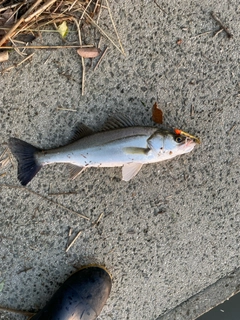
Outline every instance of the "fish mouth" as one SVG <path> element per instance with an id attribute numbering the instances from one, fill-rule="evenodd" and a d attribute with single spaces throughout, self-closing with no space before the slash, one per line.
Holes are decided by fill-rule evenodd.
<path id="1" fill-rule="evenodd" d="M 184 144 L 183 143 L 183 148 L 185 152 L 189 152 L 192 151 L 196 144 L 197 144 L 195 140 L 188 138 L 186 138 Z"/>

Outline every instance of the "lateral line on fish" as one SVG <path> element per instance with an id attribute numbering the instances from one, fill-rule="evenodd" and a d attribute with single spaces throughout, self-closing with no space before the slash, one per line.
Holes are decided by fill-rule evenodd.
<path id="1" fill-rule="evenodd" d="M 117 138 L 112 140 L 105 143 L 100 144 L 103 146 L 105 146 L 112 143 L 113 142 L 120 141 L 126 138 L 119 137 L 121 138 Z M 139 135 L 141 134 L 135 134 L 128 137 L 132 138 L 136 138 L 140 136 L 144 137 L 145 135 L 146 134 Z M 113 129 L 112 131 L 121 129 L 125 129 L 124 128 L 121 128 L 117 129 Z M 111 132 L 111 130 L 108 131 Z M 97 131 L 96 134 L 98 133 Z"/>

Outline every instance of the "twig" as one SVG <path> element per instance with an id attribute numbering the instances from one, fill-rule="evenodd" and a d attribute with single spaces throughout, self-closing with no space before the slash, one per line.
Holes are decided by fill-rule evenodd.
<path id="1" fill-rule="evenodd" d="M 84 95 L 85 91 L 85 62 L 83 57 L 81 57 L 82 67 L 82 96 Z M 82 45 L 81 32 L 79 27 L 79 35 L 80 45 Z"/>
<path id="2" fill-rule="evenodd" d="M 102 2 L 101 0 L 99 7 L 100 5 L 99 10 L 99 12 L 97 17 L 96 22 L 98 25 L 102 11 L 103 5 L 102 6 Z"/>
<path id="3" fill-rule="evenodd" d="M 33 9 L 43 0 L 37 0 L 27 11 L 17 22 L 7 33 L 0 41 L 0 48 L 8 39 L 8 38 L 12 36 L 14 32 L 23 21 L 24 23 L 25 17 L 26 19 Z"/>
<path id="4" fill-rule="evenodd" d="M 10 17 L 9 17 L 7 21 L 8 21 L 13 18 L 14 18 L 15 15 L 15 17 L 14 21 L 18 20 L 17 19 L 17 17 L 19 10 L 27 3 L 23 2 L 19 4 L 18 5 L 18 6 L 14 12 L 13 10 L 13 12 Z"/>
<path id="5" fill-rule="evenodd" d="M 1 160 L 0 161 L 0 168 L 6 167 L 10 162 L 11 162 L 9 157 L 6 158 Z"/>
<path id="6" fill-rule="evenodd" d="M 79 21 L 82 20 L 89 6 L 91 5 L 92 1 L 93 0 L 90 0 L 87 5 L 83 11 L 83 12 L 79 20 Z"/>
<path id="7" fill-rule="evenodd" d="M 84 95 L 84 91 L 85 79 L 85 64 L 84 59 L 85 58 L 81 57 L 82 65 L 82 96 Z M 74 21 L 77 27 L 78 32 L 79 42 L 80 46 L 82 46 L 81 30 L 80 29 L 79 23 L 76 18 L 73 18 Z"/>
<path id="8" fill-rule="evenodd" d="M 124 49 L 121 42 L 119 35 L 117 31 L 116 26 L 113 19 L 111 12 L 110 6 L 109 5 L 108 0 L 105 0 L 105 1 L 107 5 L 109 14 L 114 30 L 118 40 L 118 42 L 120 46 L 121 50 L 123 54 L 124 56 L 125 54 Z"/>
<path id="9" fill-rule="evenodd" d="M 228 136 L 232 130 L 236 127 L 236 124 L 234 124 L 229 130 L 227 133 Z"/>
<path id="10" fill-rule="evenodd" d="M 73 245 L 79 237 L 81 235 L 82 231 L 79 231 L 75 237 L 72 241 L 68 246 L 66 249 L 66 252 L 68 252 L 68 251 Z"/>
<path id="11" fill-rule="evenodd" d="M 26 268 L 25 266 L 25 268 L 17 272 L 17 274 L 22 274 L 20 273 L 26 272 L 34 268 L 32 267 L 30 267 Z"/>
<path id="12" fill-rule="evenodd" d="M 5 69 L 3 69 L 0 73 L 0 74 L 4 74 L 4 73 L 9 71 L 16 68 L 14 67 L 16 66 L 13 66 L 9 67 Z"/>
<path id="13" fill-rule="evenodd" d="M 99 222 L 103 216 L 104 213 L 102 212 L 99 216 L 97 220 L 91 225 L 94 226 L 98 225 Z"/>
<path id="14" fill-rule="evenodd" d="M 27 192 L 37 196 L 40 198 L 44 199 L 44 200 L 56 205 L 72 213 L 76 214 L 81 217 L 87 220 L 89 220 L 91 219 L 73 210 L 68 208 L 63 205 L 48 198 L 32 190 L 25 187 L 18 186 L 6 184 L 0 184 L 0 188 L 3 187 L 5 187 L 15 189 L 19 189 L 23 191 L 27 191 Z"/>
<path id="15" fill-rule="evenodd" d="M 1 159 L 4 157 L 7 152 L 8 148 L 5 148 L 5 149 L 0 156 L 0 160 Z"/>
<path id="16" fill-rule="evenodd" d="M 122 52 L 122 51 L 114 42 L 110 37 L 91 17 L 91 16 L 86 13 L 86 15 L 93 25 L 97 28 L 98 28 L 99 32 L 103 34 L 115 47 L 120 53 L 124 54 L 126 54 Z"/>
<path id="17" fill-rule="evenodd" d="M 48 60 L 49 61 L 51 54 L 49 54 L 47 58 L 44 62 L 43 64 L 45 64 L 43 65 L 47 64 Z"/>
<path id="18" fill-rule="evenodd" d="M 101 43 L 102 39 L 102 36 L 100 36 L 97 46 L 97 48 L 101 49 L 100 48 Z"/>
<path id="19" fill-rule="evenodd" d="M 13 46 L 11 47 L 20 55 L 22 56 L 20 57 L 23 57 L 27 55 L 26 53 L 24 54 L 17 48 L 15 48 L 16 44 L 15 46 L 15 41 L 13 41 L 13 38 L 12 40 L 10 36 L 9 39 Z"/>
<path id="20" fill-rule="evenodd" d="M 155 1 L 157 0 L 154 0 L 154 2 L 159 9 L 167 15 L 167 12 Z"/>
<path id="21" fill-rule="evenodd" d="M 215 63 L 217 62 L 210 59 L 204 54 L 202 52 L 202 56 L 208 60 L 209 61 L 213 63 Z"/>
<path id="22" fill-rule="evenodd" d="M 191 117 L 194 117 L 194 113 L 195 109 L 194 111 L 194 107 L 195 106 L 191 105 L 191 109 L 190 114 Z"/>
<path id="23" fill-rule="evenodd" d="M 222 22 L 215 14 L 214 12 L 211 12 L 211 15 L 213 19 L 217 22 L 218 22 L 222 29 L 224 29 L 224 30 L 226 33 L 228 37 L 229 38 L 233 38 L 233 35 L 229 30 Z"/>
<path id="24" fill-rule="evenodd" d="M 54 14 L 61 6 L 64 0 L 62 0 L 57 4 L 56 5 L 56 6 L 54 10 L 53 11 Z"/>
<path id="25" fill-rule="evenodd" d="M 94 16 L 99 4 L 98 3 L 99 0 L 96 0 L 95 6 L 93 11 L 92 12 L 93 17 Z M 101 5 L 102 1 L 100 4 L 100 9 L 101 7 Z"/>
<path id="26" fill-rule="evenodd" d="M 68 234 L 68 239 L 67 243 L 70 243 L 69 242 L 69 240 L 72 234 L 72 229 L 73 228 L 69 227 Z M 69 245 L 69 244 L 68 244 L 68 245 Z"/>
<path id="27" fill-rule="evenodd" d="M 93 71 L 95 71 L 100 64 L 107 52 L 109 48 L 107 47 L 106 47 L 98 61 L 96 65 L 97 66 L 95 66 Z"/>
<path id="28" fill-rule="evenodd" d="M 50 0 L 48 1 L 37 10 L 33 13 L 24 19 L 26 21 L 24 22 L 29 22 L 31 20 L 36 16 L 39 15 L 46 9 L 55 2 L 58 0 Z"/>
<path id="29" fill-rule="evenodd" d="M 27 17 L 29 13 L 30 14 L 42 1 L 40 0 L 36 0 L 35 4 L 34 2 L 33 4 L 29 9 L 29 10 L 23 15 Z"/>
<path id="30" fill-rule="evenodd" d="M 31 317 L 36 314 L 34 313 L 25 311 L 17 310 L 10 308 L 8 308 L 0 306 L 0 310 L 5 311 L 12 313 L 14 313 L 24 315 L 30 317 Z"/>
<path id="31" fill-rule="evenodd" d="M 59 31 L 57 30 L 46 29 L 32 28 L 29 27 L 28 26 L 27 31 L 32 32 L 38 32 L 45 33 L 43 32 L 53 33 L 57 33 L 58 35 Z M 67 17 L 69 18 L 64 18 L 52 20 L 41 25 L 41 26 L 45 26 L 54 22 L 62 22 L 62 20 L 64 20 L 69 19 L 67 20 L 72 20 L 71 17 Z M 0 27 L 0 30 L 2 30 L 6 31 L 10 29 L 9 27 Z M 74 33 L 77 31 L 71 30 L 69 30 L 68 33 Z M 19 42 L 24 43 L 26 42 L 20 41 L 15 40 L 15 42 Z M 21 30 L 18 31 L 18 32 L 19 33 Z"/>
<path id="32" fill-rule="evenodd" d="M 71 180 L 75 180 L 78 176 L 88 168 L 86 165 L 85 167 L 84 167 L 78 172 L 74 175 L 71 176 Z"/>
<path id="33" fill-rule="evenodd" d="M 15 170 L 15 167 L 12 154 L 9 149 L 8 147 L 7 149 L 8 157 L 9 157 L 11 164 Z"/>
<path id="34" fill-rule="evenodd" d="M 19 3 L 15 3 L 17 4 L 13 4 L 2 8 L 0 8 L 0 12 L 5 11 L 8 9 L 11 9 L 19 5 Z"/>
<path id="35" fill-rule="evenodd" d="M 190 38 L 190 39 L 194 39 L 201 36 L 206 35 L 215 31 L 216 30 L 210 30 L 212 31 L 207 31 L 196 35 L 191 37 Z"/>
<path id="36" fill-rule="evenodd" d="M 70 8 L 69 7 L 68 11 L 71 11 L 74 6 L 78 0 L 75 0 L 72 4 Z"/>
<path id="37" fill-rule="evenodd" d="M 21 61 L 13 66 L 7 68 L 2 70 L 0 73 L 2 74 L 11 70 L 17 67 L 18 67 L 25 62 L 31 58 L 34 54 L 34 53 L 30 54 L 29 56 L 25 58 Z"/>
<path id="38" fill-rule="evenodd" d="M 56 196 L 69 195 L 73 195 L 74 194 L 75 195 L 79 193 L 75 192 L 61 192 L 59 193 L 50 193 L 47 195 L 52 196 Z"/>
<path id="39" fill-rule="evenodd" d="M 54 24 L 58 22 L 64 22 L 62 21 L 72 20 L 72 17 L 70 16 L 65 16 L 61 18 L 56 18 L 55 16 L 52 20 L 44 21 L 44 22 L 40 24 L 38 20 L 38 28 L 44 27 L 50 24 Z M 30 25 L 26 28 L 26 25 L 24 25 L 21 29 L 17 30 L 14 36 L 16 36 L 20 33 L 25 31 L 28 30 L 30 31 L 36 24 L 35 20 L 34 22 L 28 24 Z M 39 32 L 41 30 L 38 30 L 35 32 Z M 48 18 L 46 15 L 46 19 Z M 51 16 L 53 16 L 52 14 Z"/>
<path id="40" fill-rule="evenodd" d="M 17 67 L 21 65 L 21 64 L 25 62 L 31 58 L 33 58 L 31 57 L 35 54 L 33 53 L 31 54 L 21 61 L 22 62 L 17 63 L 16 67 L 17 65 Z"/>
<path id="41" fill-rule="evenodd" d="M 222 28 L 218 31 L 217 31 L 213 37 L 214 38 L 215 37 L 223 31 L 225 30 Z"/>
<path id="42" fill-rule="evenodd" d="M 23 49 L 25 48 L 30 49 L 61 49 L 68 48 L 66 49 L 73 48 L 80 48 L 93 47 L 93 45 L 81 45 L 83 46 L 75 45 L 64 45 L 52 46 L 43 45 L 39 46 L 14 46 L 16 47 L 8 46 L 0 47 L 0 50 L 11 49 L 16 49 L 14 48 Z"/>

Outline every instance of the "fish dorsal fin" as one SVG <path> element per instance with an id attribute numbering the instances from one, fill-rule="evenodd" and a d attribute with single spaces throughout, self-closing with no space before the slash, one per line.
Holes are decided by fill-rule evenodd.
<path id="1" fill-rule="evenodd" d="M 68 166 L 70 173 L 70 178 L 73 180 L 84 171 L 87 167 L 82 167 L 71 164 L 68 164 Z"/>
<path id="2" fill-rule="evenodd" d="M 82 123 L 78 123 L 75 127 L 73 131 L 73 133 L 72 137 L 70 141 L 71 143 L 76 141 L 82 138 L 90 135 L 94 133 L 94 131 Z"/>
<path id="3" fill-rule="evenodd" d="M 128 163 L 130 164 L 125 164 L 122 168 L 122 180 L 127 181 L 131 180 L 140 170 L 142 166 L 142 164 L 140 163 Z"/>
<path id="4" fill-rule="evenodd" d="M 108 118 L 104 125 L 102 130 L 105 131 L 122 128 L 136 126 L 136 124 L 130 119 L 126 116 L 121 114 L 117 114 L 117 115 L 112 116 Z"/>

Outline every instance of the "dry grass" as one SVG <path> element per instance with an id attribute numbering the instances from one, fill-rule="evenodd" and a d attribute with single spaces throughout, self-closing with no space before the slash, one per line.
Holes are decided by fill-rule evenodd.
<path id="1" fill-rule="evenodd" d="M 17 0 L 0 0 L 0 50 L 6 50 L 13 49 L 24 59 L 1 71 L 1 74 L 14 69 L 33 56 L 31 55 L 25 58 L 26 54 L 26 49 L 31 49 L 36 50 L 41 49 L 84 48 L 88 47 L 88 51 L 95 50 L 93 43 L 85 43 L 82 39 L 82 29 L 92 30 L 91 28 L 96 29 L 100 35 L 104 37 L 115 46 L 118 51 L 125 55 L 123 47 L 120 40 L 110 7 L 108 0 Z M 69 24 L 73 25 L 78 36 L 78 44 L 74 43 L 68 43 L 65 39 L 65 34 L 60 33 L 63 38 L 63 45 L 31 45 L 31 42 L 38 37 L 42 37 L 42 33 L 53 32 L 54 30 L 48 30 L 50 25 L 55 27 L 55 31 L 59 32 L 59 26 L 62 24 L 66 25 L 66 35 L 69 28 Z M 99 24 L 102 10 L 104 10 L 108 13 L 110 22 L 108 29 L 112 29 L 112 33 L 116 35 L 114 40 Z M 82 95 L 84 95 L 85 85 L 85 63 L 83 55 L 81 58 L 82 68 Z M 98 66 L 106 52 L 105 50 L 99 60 Z"/>
<path id="2" fill-rule="evenodd" d="M 56 27 L 63 22 L 73 23 L 77 26 L 77 30 L 82 29 L 86 25 L 91 25 L 95 28 L 113 44 L 120 52 L 124 54 L 124 51 L 118 35 L 109 4 L 107 0 L 105 4 L 103 4 L 103 0 L 33 0 L 6 1 L 0 0 L 0 49 L 3 49 L 11 47 L 17 48 L 16 43 L 21 35 L 22 42 L 29 42 L 46 30 L 47 26 L 52 25 Z M 102 29 L 99 24 L 100 15 L 102 10 L 107 10 L 111 21 L 113 30 L 116 35 L 116 40 L 112 39 L 105 30 Z M 40 45 L 37 49 L 41 49 Z M 45 48 L 48 46 L 44 46 L 41 48 Z M 22 44 L 21 48 L 25 46 Z"/>

